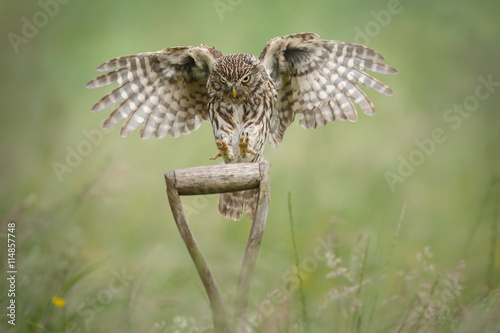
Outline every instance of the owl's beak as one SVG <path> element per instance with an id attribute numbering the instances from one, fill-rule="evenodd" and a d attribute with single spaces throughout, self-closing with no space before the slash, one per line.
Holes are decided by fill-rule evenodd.
<path id="1" fill-rule="evenodd" d="M 232 88 L 232 94 L 235 99 L 237 95 L 237 90 L 235 85 L 233 85 Z"/>

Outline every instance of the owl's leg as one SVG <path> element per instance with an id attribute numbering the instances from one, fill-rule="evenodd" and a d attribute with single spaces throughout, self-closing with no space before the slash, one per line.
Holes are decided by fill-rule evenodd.
<path id="1" fill-rule="evenodd" d="M 238 147 L 239 145 L 239 155 L 244 158 L 246 155 L 247 154 L 257 155 L 257 152 L 251 148 L 249 146 L 249 137 L 248 133 L 245 133 L 240 137 Z"/>
<path id="2" fill-rule="evenodd" d="M 210 160 L 214 160 L 218 158 L 218 157 L 222 157 L 225 161 L 230 161 L 234 159 L 234 154 L 233 154 L 231 146 L 228 144 L 228 140 L 224 138 L 220 138 L 215 141 L 218 149 L 218 153 L 211 158 L 210 159 Z"/>

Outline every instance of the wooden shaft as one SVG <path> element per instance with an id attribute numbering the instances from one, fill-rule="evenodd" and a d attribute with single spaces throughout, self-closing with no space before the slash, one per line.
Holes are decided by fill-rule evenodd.
<path id="1" fill-rule="evenodd" d="M 254 216 L 254 220 L 251 228 L 247 245 L 242 265 L 235 301 L 235 315 L 236 323 L 241 330 L 245 332 L 246 320 L 246 311 L 250 286 L 250 282 L 257 258 L 267 219 L 268 206 L 270 199 L 270 191 L 269 164 L 261 163 L 259 166 L 261 178 L 260 182 L 257 208 Z"/>
<path id="2" fill-rule="evenodd" d="M 165 178 L 167 187 L 167 193 L 170 206 L 177 226 L 182 238 L 193 261 L 204 286 L 210 302 L 213 316 L 214 326 L 216 332 L 229 332 L 226 315 L 220 292 L 212 272 L 199 247 L 193 234 L 188 225 L 182 206 L 179 195 L 175 187 L 175 173 L 172 171 L 165 174 Z"/>

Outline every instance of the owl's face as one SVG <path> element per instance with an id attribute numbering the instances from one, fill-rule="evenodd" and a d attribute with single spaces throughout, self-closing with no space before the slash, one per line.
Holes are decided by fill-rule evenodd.
<path id="1" fill-rule="evenodd" d="M 218 58 L 211 72 L 207 85 L 209 95 L 217 96 L 223 100 L 228 101 L 241 103 L 250 98 L 258 97 L 265 85 L 269 81 L 269 77 L 266 72 L 259 59 L 252 55 L 248 54 L 231 54 Z"/>

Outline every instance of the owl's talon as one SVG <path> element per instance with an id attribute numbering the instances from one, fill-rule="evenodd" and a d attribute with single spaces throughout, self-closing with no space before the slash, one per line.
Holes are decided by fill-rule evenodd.
<path id="1" fill-rule="evenodd" d="M 217 158 L 222 156 L 222 155 L 219 151 L 218 153 L 209 159 L 210 160 L 216 160 Z"/>
<path id="2" fill-rule="evenodd" d="M 240 149 L 240 153 L 238 154 L 242 157 L 245 157 L 247 153 L 248 154 L 257 155 L 257 152 L 256 152 L 252 149 L 249 147 L 249 138 L 246 134 L 245 136 L 241 136 L 239 140 L 239 144 L 238 145 Z"/>
<path id="3" fill-rule="evenodd" d="M 229 146 L 227 144 L 226 140 L 222 139 L 217 139 L 215 142 L 217 146 L 218 150 L 218 153 L 213 156 L 210 160 L 215 160 L 220 157 L 226 157 L 226 159 L 232 160 L 232 154 L 229 150 Z"/>

